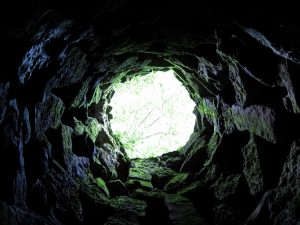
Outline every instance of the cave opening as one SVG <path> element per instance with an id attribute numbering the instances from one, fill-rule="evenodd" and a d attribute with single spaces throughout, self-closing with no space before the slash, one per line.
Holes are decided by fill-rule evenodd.
<path id="1" fill-rule="evenodd" d="M 299 81 L 300 61 L 297 29 L 279 20 L 266 20 L 271 10 L 250 11 L 238 10 L 234 7 L 204 6 L 196 1 L 164 3 L 153 1 L 146 7 L 137 1 L 117 0 L 94 4 L 69 5 L 67 10 L 44 7 L 36 11 L 36 15 L 30 15 L 29 5 L 23 9 L 28 21 L 17 17 L 17 11 L 10 16 L 20 22 L 20 27 L 0 27 L 4 48 L 3 75 L 0 79 L 0 176 L 0 225 L 42 224 L 53 225 L 91 225 L 102 224 L 109 225 L 124 224 L 137 225 L 164 224 L 168 225 L 181 224 L 197 225 L 258 224 L 291 225 L 298 224 L 300 195 L 299 184 L 300 135 L 296 131 L 300 123 Z M 136 151 L 141 149 L 129 134 L 150 127 L 150 136 L 166 125 L 170 128 L 170 122 L 155 109 L 166 108 L 175 118 L 172 122 L 183 122 L 172 107 L 161 107 L 175 103 L 175 110 L 190 108 L 186 117 L 192 120 L 189 131 L 184 133 L 187 139 L 178 146 L 169 147 L 182 139 L 178 137 L 173 141 L 168 137 L 167 147 L 157 147 L 160 141 L 147 138 L 154 145 L 152 150 L 144 149 L 147 153 Z M 179 87 L 175 85 L 165 89 L 157 84 L 167 95 L 159 98 L 156 87 L 153 102 L 146 96 L 141 103 L 142 110 L 135 109 L 125 112 L 131 103 L 139 104 L 138 100 L 121 91 L 122 86 L 136 93 L 141 97 L 147 86 L 140 84 L 137 89 L 131 89 L 134 83 L 153 83 L 156 79 L 148 77 L 148 73 L 165 76 L 174 72 L 177 83 L 184 87 L 192 106 L 185 106 L 177 95 Z M 128 122 L 132 128 L 117 129 L 119 120 Z M 145 115 L 135 116 L 135 111 L 146 111 Z M 148 135 L 135 133 L 140 139 Z M 244 18 L 234 17 L 233 11 Z"/>
<path id="2" fill-rule="evenodd" d="M 152 72 L 143 76 L 137 76 L 123 83 L 114 84 L 114 93 L 110 101 L 112 118 L 110 123 L 114 136 L 119 139 L 125 148 L 129 158 L 144 158 L 160 156 L 165 153 L 178 150 L 186 144 L 194 130 L 195 122 L 195 116 L 193 113 L 195 107 L 195 103 L 190 97 L 188 92 L 182 84 L 174 75 L 174 70 L 164 71 L 160 71 Z"/>

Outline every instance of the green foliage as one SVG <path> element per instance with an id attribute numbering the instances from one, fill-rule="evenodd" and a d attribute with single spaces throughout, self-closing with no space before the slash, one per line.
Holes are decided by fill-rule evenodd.
<path id="1" fill-rule="evenodd" d="M 130 158 L 144 158 L 157 156 L 170 151 L 174 151 L 184 145 L 193 131 L 195 120 L 195 116 L 192 112 L 196 104 L 190 98 L 187 91 L 182 85 L 174 76 L 172 71 L 167 72 L 158 72 L 138 77 L 133 77 L 131 80 L 124 83 L 119 83 L 114 86 L 115 93 L 111 100 L 112 112 L 113 118 L 111 121 L 111 126 L 115 137 L 122 142 Z"/>

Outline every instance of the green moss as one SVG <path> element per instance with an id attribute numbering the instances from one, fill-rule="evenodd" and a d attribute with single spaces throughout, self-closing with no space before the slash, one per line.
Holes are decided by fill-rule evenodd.
<path id="1" fill-rule="evenodd" d="M 75 117 L 73 118 L 75 123 L 75 128 L 74 128 L 76 136 L 77 135 L 82 135 L 85 131 L 85 126 L 79 119 L 78 121 Z"/>
<path id="2" fill-rule="evenodd" d="M 220 138 L 219 134 L 215 132 L 211 137 L 211 138 L 208 144 L 208 151 L 211 151 L 217 148 L 218 144 L 219 144 Z"/>
<path id="3" fill-rule="evenodd" d="M 98 186 L 101 190 L 103 192 L 109 197 L 110 195 L 109 191 L 104 180 L 103 179 L 99 177 L 100 178 L 96 178 L 95 180 Z"/>
<path id="4" fill-rule="evenodd" d="M 151 175 L 148 171 L 143 169 L 144 168 L 138 167 L 140 168 L 131 168 L 130 171 L 129 177 L 132 179 L 137 179 L 141 180 L 150 181 L 152 176 Z"/>
<path id="5" fill-rule="evenodd" d="M 126 185 L 129 186 L 134 186 L 132 187 L 136 186 L 141 189 L 143 190 L 150 191 L 153 189 L 153 186 L 151 182 L 149 181 L 142 180 L 136 179 L 130 179 L 130 181 L 129 179 L 127 183 L 126 181 Z"/>
<path id="6" fill-rule="evenodd" d="M 205 186 L 203 182 L 204 181 L 196 181 L 186 186 L 183 186 L 178 193 L 178 194 L 183 195 L 187 195 L 191 194 L 192 195 L 200 189 L 201 191 L 201 187 L 202 189 L 204 185 Z"/>
<path id="7" fill-rule="evenodd" d="M 146 202 L 141 200 L 132 198 L 127 196 L 118 196 L 111 199 L 110 203 L 116 211 L 120 211 L 121 210 L 129 214 L 133 214 L 139 216 L 141 219 L 141 217 L 145 217 L 146 208 L 147 206 Z"/>
<path id="8" fill-rule="evenodd" d="M 241 183 L 241 175 L 239 174 L 233 174 L 231 175 L 226 177 L 220 176 L 218 180 L 212 186 L 214 193 L 217 199 L 222 200 L 238 193 L 239 187 Z"/>
<path id="9" fill-rule="evenodd" d="M 85 103 L 85 97 L 88 90 L 89 85 L 92 78 L 90 77 L 86 80 L 85 80 L 80 89 L 77 96 L 74 99 L 71 105 L 71 107 L 73 107 L 74 108 L 83 106 Z"/>
<path id="10" fill-rule="evenodd" d="M 214 104 L 213 104 L 209 101 L 205 99 L 204 99 L 197 105 L 199 113 L 206 116 L 210 119 L 213 120 L 217 118 L 217 110 Z"/>
<path id="11" fill-rule="evenodd" d="M 89 117 L 88 118 L 85 123 L 85 124 L 81 122 L 83 121 L 78 120 L 74 117 L 75 126 L 74 131 L 75 129 L 75 134 L 80 135 L 84 134 L 86 132 L 87 134 L 94 143 L 98 135 L 102 128 L 101 124 L 98 123 L 97 119 Z"/>
<path id="12" fill-rule="evenodd" d="M 95 89 L 92 97 L 87 106 L 89 107 L 90 105 L 94 103 L 97 104 L 98 104 L 100 100 L 102 95 L 102 91 L 99 85 L 95 88 Z"/>
<path id="13" fill-rule="evenodd" d="M 101 129 L 101 126 L 95 118 L 88 117 L 87 121 L 86 122 L 85 130 L 86 132 L 93 142 L 95 142 L 96 139 Z"/>
<path id="14" fill-rule="evenodd" d="M 210 139 L 207 147 L 208 159 L 206 163 L 204 164 L 207 165 L 212 161 L 210 160 L 212 160 L 215 153 L 220 143 L 221 139 L 221 137 L 219 133 L 215 132 L 214 132 Z"/>
<path id="15" fill-rule="evenodd" d="M 178 174 L 169 181 L 166 185 L 165 189 L 169 191 L 173 191 L 177 190 L 181 187 L 182 187 L 184 183 L 187 179 L 189 175 L 188 173 L 180 173 Z"/>
<path id="16" fill-rule="evenodd" d="M 275 110 L 267 106 L 257 105 L 252 105 L 246 108 L 241 107 L 233 104 L 232 109 L 232 115 L 234 123 L 236 127 L 239 131 L 243 131 L 248 130 L 249 132 L 261 137 L 275 144 L 277 140 L 274 130 L 275 116 Z"/>

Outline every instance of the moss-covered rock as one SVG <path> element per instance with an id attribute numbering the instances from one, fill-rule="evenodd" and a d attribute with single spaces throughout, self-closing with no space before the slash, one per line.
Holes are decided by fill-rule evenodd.
<path id="1" fill-rule="evenodd" d="M 97 119 L 90 117 L 89 117 L 85 123 L 85 131 L 92 141 L 95 142 L 96 139 L 101 129 L 101 125 L 98 123 Z"/>
<path id="2" fill-rule="evenodd" d="M 216 183 L 212 185 L 213 190 L 214 190 L 215 197 L 220 200 L 224 200 L 225 199 L 233 196 L 238 194 L 241 183 L 241 175 L 238 174 L 234 174 L 226 177 L 221 176 L 216 182 Z"/>
<path id="3" fill-rule="evenodd" d="M 2 9 L 11 13 L 0 13 L 1 47 L 2 51 L 0 85 L 0 225 L 41 224 L 51 225 L 84 224 L 92 225 L 101 224 L 173 224 L 296 224 L 299 220 L 299 103 L 299 24 L 294 20 L 292 7 L 288 11 L 282 3 L 279 10 L 266 10 L 262 7 L 242 9 L 227 2 L 225 8 L 219 4 L 175 1 L 171 5 L 158 1 L 141 3 L 123 0 L 92 3 L 61 5 L 42 2 L 36 5 L 27 2 Z M 110 123 L 112 110 L 109 105 L 113 95 L 112 85 L 155 71 L 164 71 L 173 70 L 196 104 L 194 112 L 197 117 L 194 132 L 186 145 L 179 151 L 153 158 L 129 160 L 123 146 L 112 134 Z M 177 193 L 172 196 L 167 191 Z"/>
<path id="4" fill-rule="evenodd" d="M 45 100 L 41 103 L 38 103 L 35 108 L 35 133 L 38 138 L 41 138 L 46 130 L 50 128 L 54 128 L 54 129 L 58 128 L 61 122 L 61 118 L 63 113 L 65 109 L 63 101 L 59 98 L 52 94 L 49 98 Z"/>
<path id="5" fill-rule="evenodd" d="M 276 143 L 276 136 L 274 132 L 275 120 L 275 111 L 270 108 L 265 106 L 257 105 L 250 106 L 244 109 L 237 105 L 233 105 L 235 106 L 232 106 L 232 114 L 234 122 L 238 130 L 243 131 L 248 130 L 249 132 L 259 136 L 273 143 Z"/>
<path id="6" fill-rule="evenodd" d="M 145 213 L 146 204 L 144 201 L 131 198 L 127 196 L 118 196 L 112 199 L 111 200 L 111 204 L 114 208 L 114 209 L 118 211 L 122 211 L 130 214 L 134 214 L 140 218 L 145 217 L 146 214 Z"/>
<path id="7" fill-rule="evenodd" d="M 244 146 L 242 150 L 244 161 L 244 166 L 243 172 L 249 187 L 250 192 L 252 195 L 256 195 L 260 193 L 264 190 L 264 181 L 260 163 L 260 160 L 258 152 L 259 150 L 256 143 L 255 144 L 255 140 L 252 135 L 251 138 L 248 143 Z"/>
<path id="8" fill-rule="evenodd" d="M 107 182 L 107 186 L 109 190 L 110 194 L 111 197 L 120 196 L 126 195 L 127 197 L 129 194 L 129 193 L 125 185 L 121 180 L 117 179 L 118 180 L 115 180 Z"/>
<path id="9" fill-rule="evenodd" d="M 178 195 L 170 195 L 165 198 L 165 202 L 166 206 L 170 213 L 169 214 L 170 220 L 171 220 L 173 224 L 192 225 L 203 225 L 208 224 L 198 213 L 191 202 L 186 198 L 182 196 Z"/>
<path id="10" fill-rule="evenodd" d="M 95 181 L 100 190 L 109 197 L 110 197 L 110 193 L 109 190 L 106 185 L 105 181 L 99 177 L 95 179 Z"/>
<path id="11" fill-rule="evenodd" d="M 189 174 L 187 173 L 180 173 L 178 174 L 171 179 L 165 186 L 165 190 L 168 192 L 173 193 L 175 192 L 184 186 L 189 176 Z"/>

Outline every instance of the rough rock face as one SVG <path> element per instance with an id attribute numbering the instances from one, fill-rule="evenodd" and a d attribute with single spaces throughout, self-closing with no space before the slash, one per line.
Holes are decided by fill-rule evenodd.
<path id="1" fill-rule="evenodd" d="M 6 27 L 0 22 L 1 46 L 6 57 L 0 79 L 0 224 L 7 225 L 42 224 L 53 225 L 132 224 L 201 225 L 253 224 L 300 225 L 300 136 L 299 132 L 300 116 L 299 74 L 300 70 L 299 40 L 299 23 L 288 24 L 290 17 L 273 19 L 272 15 L 258 10 L 257 17 L 270 16 L 269 20 L 254 20 L 253 14 L 234 13 L 233 9 L 200 4 L 196 1 L 164 3 L 149 2 L 148 8 L 135 1 L 118 0 L 100 2 L 95 5 L 75 5 L 67 7 L 53 4 L 24 5 L 23 12 L 17 12 L 21 20 Z M 129 160 L 122 145 L 110 129 L 112 85 L 152 71 L 173 69 L 197 105 L 194 111 L 197 118 L 194 131 L 186 145 L 179 151 L 168 153 L 156 158 Z"/>

